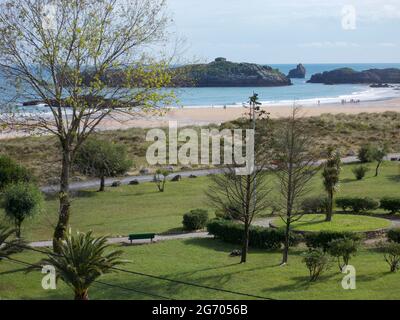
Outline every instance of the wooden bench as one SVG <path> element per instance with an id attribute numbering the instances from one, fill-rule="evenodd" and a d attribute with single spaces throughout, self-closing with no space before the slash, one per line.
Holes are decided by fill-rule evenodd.
<path id="1" fill-rule="evenodd" d="M 145 233 L 141 234 L 131 234 L 129 235 L 129 239 L 132 245 L 132 241 L 135 240 L 139 240 L 150 239 L 152 243 L 155 237 L 155 233 Z"/>

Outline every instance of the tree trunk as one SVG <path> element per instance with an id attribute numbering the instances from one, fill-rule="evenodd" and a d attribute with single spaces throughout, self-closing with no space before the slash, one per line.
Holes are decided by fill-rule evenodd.
<path id="1" fill-rule="evenodd" d="M 21 227 L 22 221 L 21 221 L 17 219 L 15 222 L 16 226 L 15 232 L 16 234 L 16 238 L 20 239 L 21 237 Z"/>
<path id="2" fill-rule="evenodd" d="M 75 298 L 73 299 L 78 300 L 89 300 L 88 291 L 88 289 L 85 290 L 81 292 L 77 291 L 75 291 Z"/>
<path id="3" fill-rule="evenodd" d="M 100 179 L 100 187 L 98 191 L 100 192 L 104 192 L 105 190 L 105 178 L 103 175 Z"/>
<path id="4" fill-rule="evenodd" d="M 61 242 L 65 237 L 69 221 L 70 213 L 70 204 L 69 189 L 70 167 L 71 166 L 70 159 L 70 152 L 67 150 L 63 150 L 63 155 L 61 172 L 60 181 L 59 204 L 59 217 L 58 222 L 55 229 L 53 239 L 53 248 L 54 252 L 59 253 L 60 245 Z"/>
<path id="5" fill-rule="evenodd" d="M 377 177 L 379 173 L 379 169 L 381 164 L 381 162 L 379 161 L 376 167 L 375 177 Z"/>
<path id="6" fill-rule="evenodd" d="M 284 247 L 283 251 L 283 255 L 281 265 L 283 265 L 287 264 L 288 260 L 288 256 L 290 243 L 289 244 L 290 234 L 290 222 L 287 221 L 286 225 L 285 236 Z M 291 217 L 287 218 L 290 219 L 290 218 Z"/>
<path id="7" fill-rule="evenodd" d="M 330 190 L 328 193 L 328 205 L 326 219 L 325 221 L 327 222 L 331 222 L 332 221 L 333 205 L 333 192 Z"/>
<path id="8" fill-rule="evenodd" d="M 247 259 L 248 248 L 249 238 L 249 225 L 246 221 L 244 229 L 244 233 L 242 249 L 241 259 L 240 263 L 246 263 Z"/>

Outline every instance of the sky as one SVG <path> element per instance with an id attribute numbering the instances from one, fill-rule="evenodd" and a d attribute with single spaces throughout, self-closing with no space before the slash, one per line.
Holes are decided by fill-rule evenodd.
<path id="1" fill-rule="evenodd" d="M 174 21 L 173 32 L 186 40 L 185 56 L 203 61 L 209 61 L 221 56 L 236 62 L 250 62 L 267 64 L 294 63 L 400 63 L 400 0 L 240 0 L 167 0 L 169 10 Z"/>

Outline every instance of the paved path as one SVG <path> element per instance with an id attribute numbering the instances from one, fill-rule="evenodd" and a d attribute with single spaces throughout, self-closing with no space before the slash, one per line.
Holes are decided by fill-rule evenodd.
<path id="1" fill-rule="evenodd" d="M 216 174 L 221 173 L 224 169 L 205 169 L 203 170 L 194 170 L 179 172 L 171 173 L 170 178 L 171 179 L 176 175 L 180 175 L 183 177 L 189 177 L 190 175 L 201 176 L 206 176 L 212 174 Z M 149 182 L 153 181 L 153 175 L 141 175 L 137 176 L 128 176 L 121 179 L 111 178 L 105 180 L 106 186 L 111 186 L 112 183 L 117 180 L 126 185 L 132 180 L 136 180 L 140 182 Z M 94 188 L 99 188 L 99 180 L 87 180 L 89 181 L 78 182 L 74 182 L 70 184 L 70 190 L 75 191 Z M 40 189 L 46 193 L 54 193 L 59 190 L 59 186 L 55 185 L 50 186 L 45 186 Z M 342 162 L 346 164 L 359 162 L 357 156 L 350 156 L 342 158 Z M 400 153 L 395 154 L 389 154 L 386 159 L 387 160 L 394 158 L 400 159 Z M 315 164 L 320 164 L 324 161 L 320 160 Z"/>

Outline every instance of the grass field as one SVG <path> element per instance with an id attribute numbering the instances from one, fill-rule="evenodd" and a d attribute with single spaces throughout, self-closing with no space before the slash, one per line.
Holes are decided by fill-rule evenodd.
<path id="1" fill-rule="evenodd" d="M 158 192 L 154 183 L 146 183 L 136 186 L 122 186 L 118 188 L 108 188 L 103 194 L 95 191 L 88 191 L 80 192 L 74 199 L 72 205 L 71 227 L 73 231 L 86 231 L 93 230 L 96 235 L 106 235 L 115 236 L 126 235 L 130 233 L 150 232 L 161 233 L 175 231 L 182 227 L 181 223 L 183 214 L 191 209 L 200 208 L 208 209 L 212 218 L 214 211 L 210 206 L 204 192 L 211 183 L 209 177 L 200 177 L 196 179 L 184 179 L 179 182 L 168 182 L 164 193 Z M 378 199 L 385 196 L 399 196 L 400 184 L 400 167 L 398 163 L 385 162 L 379 177 L 374 178 L 372 170 L 368 173 L 366 179 L 362 181 L 356 181 L 351 171 L 353 165 L 347 165 L 343 167 L 340 189 L 337 196 L 368 196 Z M 51 239 L 54 226 L 57 220 L 57 199 L 51 199 L 46 202 L 43 212 L 38 216 L 24 223 L 22 234 L 29 240 L 46 240 Z M 313 180 L 311 196 L 323 193 L 321 176 L 317 175 Z M 276 196 L 276 187 L 271 177 L 272 196 Z M 5 218 L 0 212 L 0 220 Z M 269 214 L 270 210 L 264 213 Z M 378 209 L 377 213 L 382 213 Z"/>
<path id="2" fill-rule="evenodd" d="M 331 222 L 325 222 L 325 215 L 321 214 L 311 214 L 309 215 L 304 215 L 299 221 L 295 222 L 291 225 L 293 230 L 308 231 L 348 231 L 357 232 L 370 231 L 388 228 L 392 225 L 389 220 L 374 217 L 351 215 L 335 214 Z M 274 222 L 275 225 L 279 227 L 284 225 L 283 221 L 278 217 Z"/>
<path id="3" fill-rule="evenodd" d="M 372 249 L 363 249 L 350 262 L 357 270 L 357 290 L 342 290 L 341 283 L 344 274 L 340 273 L 334 261 L 332 267 L 315 283 L 308 282 L 308 271 L 303 263 L 301 254 L 305 249 L 298 248 L 291 251 L 288 266 L 280 267 L 281 252 L 268 252 L 251 249 L 247 264 L 238 264 L 240 258 L 230 258 L 229 253 L 236 247 L 213 239 L 193 239 L 191 240 L 177 240 L 147 245 L 123 247 L 124 258 L 131 261 L 121 268 L 186 281 L 276 299 L 400 299 L 400 273 L 390 273 L 382 255 Z M 0 264 L 0 299 L 73 299 L 72 291 L 60 281 L 56 290 L 45 291 L 41 287 L 41 280 L 43 276 L 40 272 L 25 274 L 22 266 L 3 260 Z M 185 285 L 163 281 L 146 277 L 119 272 L 106 275 L 99 280 L 111 284 L 177 299 L 247 299 L 238 295 L 192 287 Z M 152 297 L 118 288 L 94 284 L 89 291 L 90 299 L 152 299 Z M 26 252 L 13 256 L 17 259 L 36 263 L 43 255 L 36 253 Z"/>

